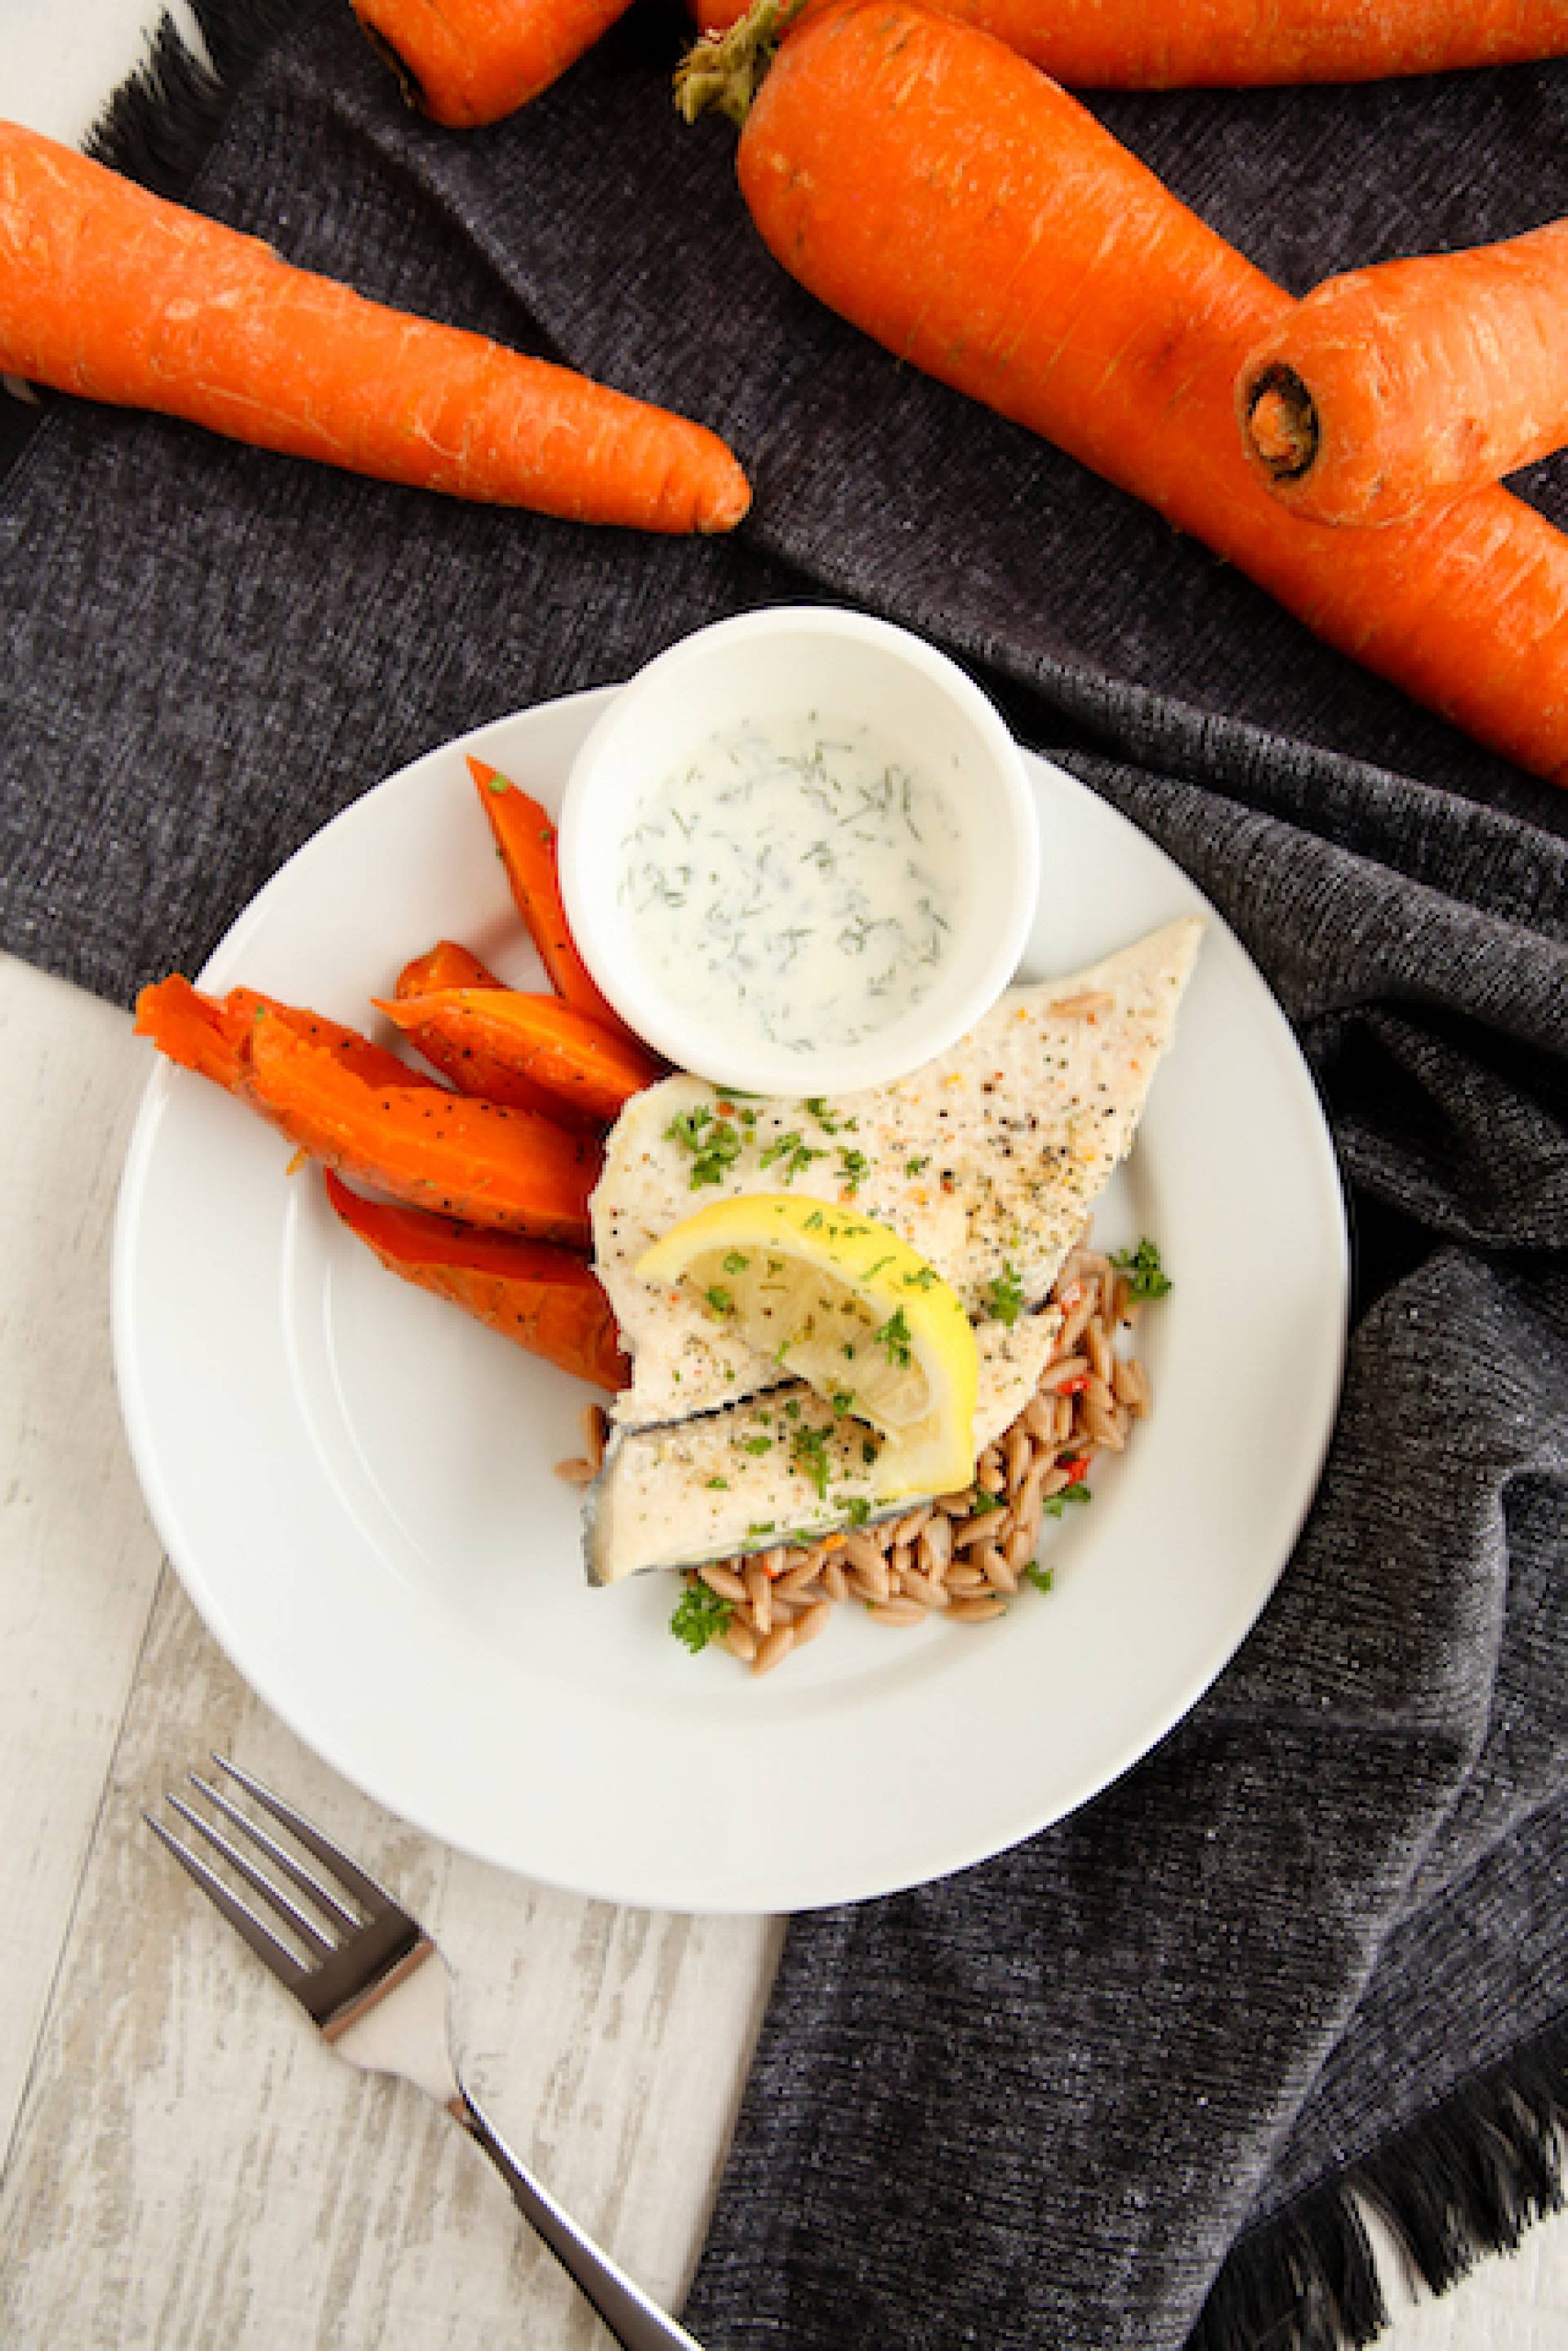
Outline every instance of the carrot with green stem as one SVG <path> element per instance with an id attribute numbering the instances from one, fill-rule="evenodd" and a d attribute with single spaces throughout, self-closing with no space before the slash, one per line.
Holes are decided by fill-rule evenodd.
<path id="1" fill-rule="evenodd" d="M 1445 510 L 1376 532 L 1348 533 L 1284 514 L 1243 453 L 1234 417 L 1234 379 L 1246 356 L 1293 311 L 1291 298 L 1200 221 L 1078 103 L 998 40 L 912 0 L 828 0 L 788 30 L 744 121 L 736 159 L 742 191 L 763 239 L 780 263 L 817 297 L 898 355 L 1048 439 L 1235 565 L 1320 636 L 1519 765 L 1568 781 L 1568 538 L 1501 488 L 1482 489 Z M 725 94 L 719 52 L 707 43 L 695 52 L 680 94 L 686 109 Z"/>
<path id="2" fill-rule="evenodd" d="M 1314 287 L 1244 360 L 1236 383 L 1244 449 L 1269 487 L 1292 512 L 1324 522 L 1380 525 L 1458 498 L 1568 444 L 1568 221 L 1555 221 L 1505 243 L 1379 264 L 1330 279 Z"/>
<path id="3" fill-rule="evenodd" d="M 625 12 L 629 0 L 352 0 L 353 11 L 375 46 L 390 62 L 410 103 L 444 127 L 469 128 L 495 123 L 545 90 Z"/>
<path id="4" fill-rule="evenodd" d="M 614 1393 L 628 1384 L 631 1374 L 607 1299 L 587 1259 L 557 1246 L 509 1233 L 480 1229 L 441 1215 L 364 1198 L 328 1170 L 324 1180 L 335 1213 L 391 1272 L 465 1311 L 515 1344 L 572 1374 Z"/>
<path id="5" fill-rule="evenodd" d="M 1245 0 L 1073 0 L 1070 5 L 1044 5 L 1042 0 L 943 0 L 944 13 L 992 34 L 1062 83 L 1079 89 L 1135 89 L 1349 82 L 1532 61 L 1568 54 L 1568 0 L 1468 0 L 1462 7 L 1443 0 L 1382 0 L 1374 7 L 1351 0 L 1273 0 L 1266 9 Z M 746 15 L 746 0 L 693 0 L 693 15 L 704 32 L 722 33 Z"/>
<path id="6" fill-rule="evenodd" d="M 181 417 L 243 442 L 463 498 L 659 532 L 725 531 L 740 520 L 751 496 L 743 472 L 722 441 L 701 426 L 481 337 L 370 302 L 338 282 L 292 267 L 264 243 L 163 200 L 70 150 L 16 123 L 0 122 L 0 371 L 88 398 Z"/>
<path id="7" fill-rule="evenodd" d="M 436 1035 L 455 1050 L 471 1047 L 540 1085 L 582 1113 L 598 1120 L 613 1120 L 629 1099 L 662 1076 L 664 1066 L 619 1029 L 609 1029 L 557 998 L 508 989 L 455 988 L 400 1001 L 378 1001 L 378 1007 L 403 1031 Z"/>

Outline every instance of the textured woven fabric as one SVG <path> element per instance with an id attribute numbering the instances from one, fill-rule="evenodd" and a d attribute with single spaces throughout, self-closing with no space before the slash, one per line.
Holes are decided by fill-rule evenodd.
<path id="1" fill-rule="evenodd" d="M 1322 1086 L 1355 1214 L 1356 1311 L 1344 1408 L 1321 1495 L 1275 1601 L 1218 1686 L 1154 1755 L 1092 1805 L 1010 1855 L 930 1888 L 793 1923 L 687 2321 L 713 2348 L 1171 2351 L 1189 2340 L 1282 2348 L 1366 2339 L 1379 2310 L 1347 2183 L 1375 2193 L 1438 2283 L 1556 2196 L 1549 2130 L 1568 2093 L 1568 798 L 1501 764 L 1314 642 L 1243 580 L 1047 447 L 906 370 L 815 305 L 763 252 L 734 188 L 727 130 L 677 123 L 665 78 L 679 29 L 649 4 L 552 92 L 496 131 L 456 138 L 408 117 L 342 8 L 309 6 L 239 92 L 192 201 L 373 294 L 493 332 L 698 415 L 730 437 L 757 482 L 755 515 L 732 541 L 662 542 L 464 507 L 226 445 L 185 427 L 59 402 L 0 486 L 0 942 L 113 998 L 202 956 L 285 854 L 379 777 L 446 737 L 540 697 L 618 677 L 688 628 L 747 605 L 809 596 L 860 602 L 930 633 L 976 669 L 1028 741 L 1056 755 L 1181 861 L 1236 927 L 1277 989 Z M 1568 209 L 1568 68 L 1546 68 L 1374 89 L 1096 99 L 1096 110 L 1210 221 L 1289 286 L 1380 255 L 1507 234 Z M 1568 521 L 1568 466 L 1552 462 L 1523 486 Z"/>

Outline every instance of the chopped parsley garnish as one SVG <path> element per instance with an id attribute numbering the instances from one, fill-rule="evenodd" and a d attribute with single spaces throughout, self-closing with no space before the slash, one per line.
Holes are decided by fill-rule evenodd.
<path id="1" fill-rule="evenodd" d="M 862 1496 L 848 1496 L 838 1499 L 851 1527 L 858 1528 L 867 1524 L 869 1519 L 871 1507 L 868 1499 Z"/>
<path id="2" fill-rule="evenodd" d="M 1161 1267 L 1158 1249 L 1153 1241 L 1144 1238 L 1134 1251 L 1111 1254 L 1109 1260 L 1112 1266 L 1129 1276 L 1129 1295 L 1133 1300 L 1152 1301 L 1164 1298 L 1173 1287 Z"/>
<path id="3" fill-rule="evenodd" d="M 815 1121 L 826 1134 L 833 1134 L 840 1131 L 840 1123 L 831 1111 L 825 1098 L 821 1097 L 805 1098 L 805 1107 Z"/>
<path id="4" fill-rule="evenodd" d="M 729 1625 L 733 1604 L 701 1583 L 686 1587 L 670 1619 L 670 1631 L 695 1655 L 722 1635 Z"/>
<path id="5" fill-rule="evenodd" d="M 1000 1495 L 990 1493 L 982 1489 L 976 1490 L 970 1507 L 971 1516 L 1000 1510 L 1005 1506 Z"/>
<path id="6" fill-rule="evenodd" d="M 1036 1561 L 1026 1565 L 1023 1570 L 1024 1576 L 1034 1587 L 1043 1593 L 1049 1593 L 1053 1588 L 1054 1573 Z"/>
<path id="7" fill-rule="evenodd" d="M 746 1270 L 750 1261 L 746 1255 L 739 1251 L 732 1250 L 726 1254 L 722 1260 L 722 1271 L 732 1275 L 736 1275 Z"/>
<path id="8" fill-rule="evenodd" d="M 877 1446 L 871 1438 L 866 1438 L 862 1444 L 862 1459 L 867 1467 L 874 1464 L 877 1456 Z"/>
<path id="9" fill-rule="evenodd" d="M 774 1533 L 777 1522 L 771 1520 L 763 1522 L 753 1522 L 747 1529 L 748 1539 Z"/>
<path id="10" fill-rule="evenodd" d="M 891 1363 L 899 1368 L 908 1368 L 912 1361 L 911 1336 L 904 1311 L 900 1306 L 874 1333 L 875 1342 L 883 1345 Z"/>
<path id="11" fill-rule="evenodd" d="M 902 1286 L 925 1291 L 931 1288 L 940 1278 L 933 1268 L 927 1266 L 902 1277 Z"/>
<path id="12" fill-rule="evenodd" d="M 674 1116 L 666 1131 L 666 1138 L 693 1151 L 701 1148 L 702 1129 L 713 1121 L 713 1113 L 704 1105 L 694 1105 L 689 1112 Z"/>
<path id="13" fill-rule="evenodd" d="M 855 1393 L 848 1391 L 836 1391 L 831 1394 L 829 1401 L 836 1418 L 841 1417 L 854 1411 L 856 1401 Z"/>
<path id="14" fill-rule="evenodd" d="M 716 1119 L 711 1110 L 696 1104 L 689 1113 L 676 1114 L 666 1130 L 666 1138 L 681 1145 L 693 1155 L 690 1188 L 720 1184 L 727 1168 L 741 1155 L 743 1140 L 733 1125 Z"/>
<path id="15" fill-rule="evenodd" d="M 1012 1263 L 1004 1260 L 1002 1273 L 991 1281 L 988 1294 L 991 1310 L 994 1317 L 1010 1328 L 1016 1323 L 1023 1305 L 1023 1288 L 1022 1279 Z"/>
<path id="16" fill-rule="evenodd" d="M 869 1172 L 870 1162 L 863 1152 L 840 1146 L 838 1155 L 843 1178 L 851 1191 L 855 1191 Z"/>
<path id="17" fill-rule="evenodd" d="M 761 1165 L 766 1168 L 781 1159 L 784 1162 L 782 1171 L 785 1182 L 789 1183 L 814 1160 L 826 1155 L 826 1152 L 805 1145 L 798 1130 L 792 1130 L 774 1139 L 761 1154 Z"/>
<path id="18" fill-rule="evenodd" d="M 706 1482 L 707 1489 L 720 1490 L 728 1490 L 729 1480 L 722 1476 L 712 1476 Z"/>
<path id="19" fill-rule="evenodd" d="M 794 1465 L 813 1485 L 819 1498 L 826 1499 L 828 1479 L 828 1466 L 826 1455 L 826 1432 L 820 1428 L 807 1426 L 795 1428 L 792 1435 L 791 1453 Z"/>
<path id="20" fill-rule="evenodd" d="M 774 1439 L 765 1435 L 759 1435 L 741 1441 L 741 1449 L 751 1456 L 759 1457 L 772 1449 Z"/>
<path id="21" fill-rule="evenodd" d="M 722 1316 L 732 1313 L 734 1310 L 734 1301 L 732 1293 L 721 1285 L 711 1285 L 704 1293 L 707 1302 L 714 1313 Z"/>
<path id="22" fill-rule="evenodd" d="M 912 1178 L 921 1174 L 929 1164 L 929 1156 L 922 1155 L 910 1158 L 906 1162 L 905 1172 L 907 1177 Z"/>
<path id="23" fill-rule="evenodd" d="M 1044 1503 L 1044 1514 L 1058 1519 L 1064 1515 L 1064 1507 L 1069 1504 L 1086 1504 L 1092 1498 L 1089 1486 L 1080 1480 L 1070 1485 Z"/>

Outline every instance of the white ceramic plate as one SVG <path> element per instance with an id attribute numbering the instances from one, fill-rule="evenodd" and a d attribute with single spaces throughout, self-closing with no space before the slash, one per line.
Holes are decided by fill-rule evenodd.
<path id="1" fill-rule="evenodd" d="M 579 1448 L 578 1413 L 591 1393 L 387 1272 L 335 1220 L 314 1173 L 286 1177 L 287 1146 L 234 1102 L 183 1071 L 155 1070 L 130 1142 L 119 1207 L 112 1290 L 117 1367 L 131 1448 L 159 1533 L 209 1627 L 263 1698 L 337 1770 L 407 1820 L 457 1846 L 559 1886 L 619 1902 L 683 1910 L 785 1911 L 882 1894 L 981 1861 L 1083 1803 L 1151 1748 L 1230 1659 L 1281 1575 L 1317 1480 L 1336 1404 L 1345 1338 L 1348 1254 L 1337 1171 L 1313 1085 L 1273 998 L 1240 946 L 1173 862 L 1065 774 L 1035 758 L 1044 874 L 1028 969 L 1064 971 L 1185 911 L 1210 914 L 1208 939 L 1133 1155 L 1106 1200 L 1096 1230 L 1114 1246 L 1154 1236 L 1176 1286 L 1139 1332 L 1157 1401 L 1124 1458 L 1096 1464 L 1093 1501 L 1047 1529 L 1054 1585 L 985 1627 L 885 1631 L 847 1608 L 815 1646 L 760 1683 L 722 1655 L 691 1656 L 666 1631 L 676 1586 L 663 1574 L 592 1592 L 578 1568 L 577 1499 L 551 1466 Z M 471 749 L 556 805 L 572 753 L 607 699 L 601 692 L 508 717 L 421 758 L 348 809 L 286 864 L 226 936 L 202 977 L 214 989 L 244 982 L 361 1026 L 403 961 L 443 935 L 462 939 L 513 981 L 536 977 L 462 756 Z"/>

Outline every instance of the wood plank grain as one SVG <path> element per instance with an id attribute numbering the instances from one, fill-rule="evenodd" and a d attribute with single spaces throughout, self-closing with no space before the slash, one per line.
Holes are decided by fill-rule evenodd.
<path id="1" fill-rule="evenodd" d="M 7 957 L 0 957 L 0 1071 L 4 1071 L 4 1148 L 0 1150 L 0 2151 L 10 2138 L 155 1590 L 161 1560 L 126 1452 L 109 1364 L 109 1253 L 115 1195 L 127 1134 L 147 1071 L 145 1049 L 132 1049 L 129 1016 Z"/>
<path id="2" fill-rule="evenodd" d="M 28 2250 L 0 2279 L 0 2341 L 149 2346 L 162 2351 L 273 2351 L 280 2342 L 400 2351 L 483 2336 L 573 2351 L 604 2337 L 589 2312 L 522 2223 L 488 2167 L 441 2111 L 401 2085 L 359 2074 L 337 2060 L 140 1825 L 137 1813 L 216 1744 L 288 1793 L 397 1890 L 435 1931 L 457 1972 L 459 2042 L 471 2086 L 523 2157 L 647 2288 L 668 2304 L 684 2291 L 774 1956 L 778 1930 L 764 1919 L 699 1919 L 620 1910 L 548 1891 L 441 1848 L 350 1790 L 268 1716 L 218 1653 L 171 1575 L 157 1601 L 0 2199 L 0 2241 Z"/>

